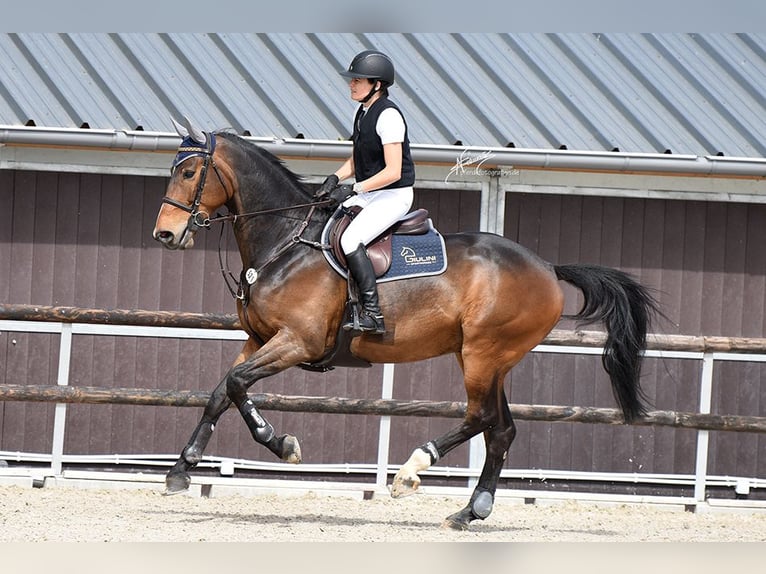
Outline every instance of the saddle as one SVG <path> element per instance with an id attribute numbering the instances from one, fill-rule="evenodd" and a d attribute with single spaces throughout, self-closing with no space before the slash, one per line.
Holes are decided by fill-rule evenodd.
<path id="1" fill-rule="evenodd" d="M 376 277 L 381 277 L 390 269 L 392 261 L 392 238 L 393 234 L 402 235 L 422 235 L 428 233 L 430 226 L 427 209 L 418 209 L 411 212 L 396 222 L 377 238 L 367 245 L 367 252 L 373 266 Z M 358 206 L 339 209 L 340 216 L 331 228 L 329 234 L 328 241 L 334 257 L 344 270 L 348 268 L 345 256 L 340 246 L 340 239 L 343 233 L 351 222 L 362 209 Z"/>

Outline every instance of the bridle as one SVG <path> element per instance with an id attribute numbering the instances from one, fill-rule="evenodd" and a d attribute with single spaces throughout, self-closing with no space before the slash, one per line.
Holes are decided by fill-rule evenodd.
<path id="1" fill-rule="evenodd" d="M 213 159 L 216 143 L 215 134 L 207 133 L 203 144 L 189 137 L 184 138 L 171 167 L 171 177 L 182 163 L 193 157 L 202 157 L 203 161 L 199 179 L 198 179 L 193 200 L 190 206 L 171 198 L 163 197 L 162 201 L 190 214 L 187 222 L 186 233 L 195 232 L 202 228 L 210 228 L 210 215 L 200 209 L 202 196 L 207 176 L 207 170 L 211 164 L 214 171 L 225 190 L 225 184 Z"/>
<path id="2" fill-rule="evenodd" d="M 163 197 L 162 201 L 190 214 L 187 229 L 193 231 L 203 228 L 210 228 L 212 223 L 216 223 L 230 221 L 235 222 L 239 219 L 249 217 L 274 213 L 307 207 L 312 208 L 327 205 L 333 201 L 329 199 L 312 201 L 307 203 L 237 214 L 228 214 L 211 217 L 206 212 L 199 210 L 207 176 L 208 167 L 212 165 L 214 172 L 225 191 L 226 185 L 213 158 L 216 145 L 215 134 L 205 132 L 206 142 L 201 144 L 190 137 L 184 138 L 171 167 L 171 177 L 178 166 L 191 157 L 203 157 L 203 163 L 195 191 L 194 198 L 190 206 L 171 198 Z"/>
<path id="3" fill-rule="evenodd" d="M 213 158 L 216 145 L 215 133 L 204 132 L 206 142 L 202 143 L 190 136 L 185 137 L 171 166 L 171 177 L 182 163 L 193 157 L 202 157 L 203 161 L 192 204 L 188 205 L 171 198 L 163 197 L 163 202 L 189 213 L 186 229 L 187 234 L 203 229 L 209 229 L 212 223 L 220 223 L 228 221 L 234 223 L 241 218 L 281 212 L 310 206 L 308 214 L 301 222 L 287 243 L 277 250 L 274 255 L 257 269 L 247 269 L 253 272 L 252 277 L 257 278 L 263 268 L 272 263 L 294 245 L 302 243 L 318 249 L 329 249 L 329 246 L 302 238 L 302 234 L 308 226 L 317 207 L 329 204 L 332 200 L 327 199 L 289 206 L 237 214 L 232 213 L 213 217 L 200 209 L 202 197 L 207 177 L 207 169 L 211 166 L 225 192 L 226 185 Z M 234 298 L 246 302 L 247 296 L 242 279 L 237 280 L 224 264 L 221 257 L 223 228 L 219 239 L 218 254 L 221 272 L 228 289 Z M 232 280 L 237 287 L 236 291 L 231 284 Z M 251 285 L 256 279 L 246 281 Z"/>

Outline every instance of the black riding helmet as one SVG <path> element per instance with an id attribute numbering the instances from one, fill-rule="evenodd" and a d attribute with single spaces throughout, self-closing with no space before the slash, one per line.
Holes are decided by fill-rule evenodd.
<path id="1" fill-rule="evenodd" d="M 340 74 L 345 77 L 364 78 L 381 81 L 384 88 L 394 84 L 395 74 L 394 66 L 390 58 L 385 54 L 376 50 L 366 50 L 357 54 L 351 62 L 347 70 L 341 71 Z"/>
<path id="2" fill-rule="evenodd" d="M 395 75 L 394 65 L 389 57 L 385 54 L 376 50 L 366 50 L 357 54 L 350 63 L 348 69 L 339 73 L 343 76 L 353 78 L 366 78 L 373 81 L 373 87 L 364 99 L 360 101 L 365 103 L 378 91 L 376 81 L 380 81 L 384 93 L 387 93 L 387 87 L 394 83 Z"/>

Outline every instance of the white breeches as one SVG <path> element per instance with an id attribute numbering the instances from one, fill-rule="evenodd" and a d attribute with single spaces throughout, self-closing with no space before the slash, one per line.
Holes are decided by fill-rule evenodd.
<path id="1" fill-rule="evenodd" d="M 399 188 L 378 190 L 353 196 L 343 203 L 344 207 L 358 206 L 364 208 L 349 225 L 341 238 L 341 248 L 345 254 L 351 253 L 357 249 L 360 243 L 366 245 L 385 231 L 388 227 L 407 214 L 412 206 L 413 198 L 413 187 L 403 187 Z"/>

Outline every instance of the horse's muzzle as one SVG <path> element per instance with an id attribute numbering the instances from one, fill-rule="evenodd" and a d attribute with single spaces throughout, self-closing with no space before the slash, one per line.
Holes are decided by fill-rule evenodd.
<path id="1" fill-rule="evenodd" d="M 193 235 L 186 227 L 182 232 L 180 238 L 173 232 L 169 230 L 162 230 L 156 229 L 153 233 L 154 239 L 161 243 L 166 248 L 172 250 L 181 250 L 192 247 L 194 243 L 193 239 Z"/>

